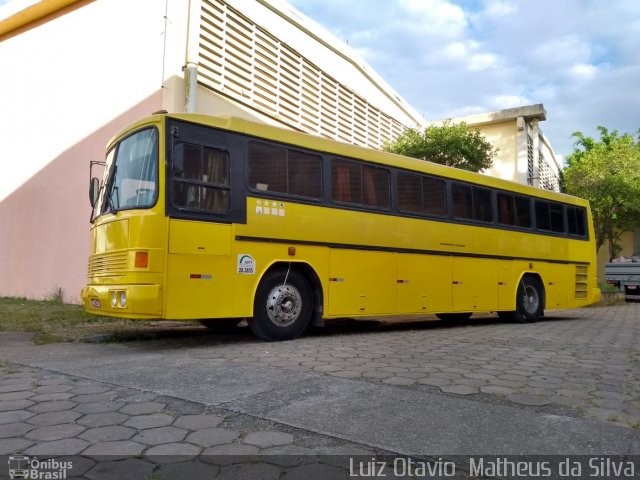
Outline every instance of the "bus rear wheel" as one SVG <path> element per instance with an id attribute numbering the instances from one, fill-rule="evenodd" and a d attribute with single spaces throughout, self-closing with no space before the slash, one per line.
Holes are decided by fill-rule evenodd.
<path id="1" fill-rule="evenodd" d="M 525 276 L 521 280 L 518 286 L 516 297 L 516 310 L 513 312 L 498 312 L 499 319 L 510 320 L 517 323 L 535 323 L 543 316 L 544 308 L 544 288 L 542 283 L 537 277 L 529 276 Z"/>
<path id="2" fill-rule="evenodd" d="M 254 301 L 254 316 L 249 323 L 252 332 L 261 339 L 268 341 L 277 341 L 294 339 L 303 333 L 310 323 L 313 309 L 311 291 L 308 283 L 302 274 L 294 270 L 277 270 L 266 274 L 259 284 Z"/>

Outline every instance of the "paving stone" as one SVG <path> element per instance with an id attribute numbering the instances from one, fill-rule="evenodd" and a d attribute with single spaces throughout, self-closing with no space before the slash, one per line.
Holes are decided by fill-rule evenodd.
<path id="1" fill-rule="evenodd" d="M 38 379 L 38 383 L 41 385 L 54 385 L 67 384 L 71 382 L 71 380 L 67 377 L 59 377 L 54 377 L 46 378 L 42 379 Z"/>
<path id="2" fill-rule="evenodd" d="M 78 394 L 72 397 L 72 401 L 79 403 L 87 403 L 108 402 L 115 401 L 116 393 L 112 391 L 107 391 L 107 392 L 91 394 Z"/>
<path id="3" fill-rule="evenodd" d="M 76 438 L 68 438 L 64 439 L 47 442 L 41 442 L 27 449 L 23 452 L 27 455 L 34 455 L 38 456 L 47 455 L 62 455 L 64 456 L 77 455 L 88 446 L 88 442 L 84 440 Z"/>
<path id="4" fill-rule="evenodd" d="M 67 392 L 74 387 L 71 385 L 57 384 L 59 385 L 47 385 L 39 386 L 33 390 L 38 394 L 59 393 L 63 393 Z"/>
<path id="5" fill-rule="evenodd" d="M 119 402 L 108 401 L 106 402 L 97 402 L 80 404 L 73 409 L 86 414 L 97 413 L 111 412 L 119 410 L 123 404 Z"/>
<path id="6" fill-rule="evenodd" d="M 155 465 L 149 462 L 134 458 L 130 458 L 122 461 L 100 462 L 85 474 L 86 477 L 93 480 L 111 480 L 115 479 L 122 480 L 138 480 L 151 478 Z"/>
<path id="7" fill-rule="evenodd" d="M 13 400 L 22 400 L 27 398 L 33 395 L 33 392 L 29 390 L 22 391 L 4 393 L 0 394 L 0 402 L 8 401 Z"/>
<path id="8" fill-rule="evenodd" d="M 345 479 L 345 480 L 349 478 L 347 471 L 336 466 L 320 463 L 301 465 L 287 469 L 287 470 L 283 478 L 285 480 L 304 480 Z M 394 475 L 392 470 L 383 472 L 382 471 L 381 478 L 383 475 L 389 478 L 398 478 Z"/>
<path id="9" fill-rule="evenodd" d="M 59 401 L 54 401 L 44 402 L 38 403 L 28 408 L 31 412 L 42 413 L 59 411 L 68 410 L 74 408 L 77 404 L 68 400 L 61 400 Z"/>
<path id="10" fill-rule="evenodd" d="M 19 422 L 24 421 L 36 415 L 32 412 L 24 410 L 13 410 L 15 411 L 0 412 L 0 425 Z"/>
<path id="11" fill-rule="evenodd" d="M 351 379 L 354 378 L 360 378 L 362 374 L 358 371 L 348 370 L 343 370 L 341 371 L 331 372 L 330 375 L 335 377 Z"/>
<path id="12" fill-rule="evenodd" d="M 82 417 L 76 422 L 89 427 L 99 427 L 111 425 L 118 425 L 124 423 L 129 417 L 123 414 L 115 412 L 107 412 L 105 413 L 101 413 L 89 414 Z"/>
<path id="13" fill-rule="evenodd" d="M 34 441 L 22 438 L 6 438 L 0 439 L 0 455 L 9 455 L 14 454 L 21 453 L 27 448 L 35 443 Z"/>
<path id="14" fill-rule="evenodd" d="M 201 460 L 219 465 L 231 465 L 236 463 L 240 463 L 248 461 L 252 461 L 254 454 L 258 458 L 260 451 L 257 447 L 250 445 L 234 443 L 228 443 L 226 444 L 218 445 L 208 448 L 202 452 Z"/>
<path id="15" fill-rule="evenodd" d="M 34 425 L 43 426 L 62 424 L 75 422 L 81 415 L 80 413 L 70 410 L 54 412 L 49 412 L 36 415 L 28 419 L 27 422 Z"/>
<path id="16" fill-rule="evenodd" d="M 63 392 L 61 393 L 48 393 L 37 395 L 30 397 L 30 399 L 37 402 L 54 401 L 63 400 L 67 400 L 74 396 L 74 393 Z"/>
<path id="17" fill-rule="evenodd" d="M 283 471 L 283 468 L 278 466 L 264 463 L 245 463 L 222 467 L 218 476 L 227 480 L 245 480 L 250 479 L 271 480 L 275 480 L 279 479 Z"/>
<path id="18" fill-rule="evenodd" d="M 179 442 L 183 440 L 188 432 L 186 430 L 170 426 L 164 426 L 166 427 L 153 428 L 144 430 L 133 438 L 132 440 L 149 445 L 157 445 L 166 443 Z M 191 443 L 198 443 L 188 440 L 186 440 Z"/>
<path id="19" fill-rule="evenodd" d="M 76 436 L 86 429 L 84 426 L 71 423 L 63 424 L 39 427 L 28 432 L 25 436 L 27 438 L 38 441 L 46 441 L 59 440 Z"/>
<path id="20" fill-rule="evenodd" d="M 362 378 L 381 379 L 389 378 L 393 376 L 393 374 L 389 372 L 373 371 L 366 370 L 361 373 Z M 420 374 L 420 376 L 424 376 L 424 374 Z"/>
<path id="21" fill-rule="evenodd" d="M 17 423 L 4 424 L 0 425 L 0 438 L 8 438 L 12 437 L 21 436 L 37 427 L 26 423 L 17 422 Z"/>
<path id="22" fill-rule="evenodd" d="M 396 376 L 397 377 L 393 377 L 386 379 L 382 380 L 383 383 L 391 385 L 396 385 L 405 386 L 412 385 L 416 383 L 416 380 L 414 379 L 404 377 L 400 377 Z"/>
<path id="23" fill-rule="evenodd" d="M 157 413 L 161 412 L 165 409 L 165 404 L 161 403 L 153 402 L 146 402 L 142 403 L 130 404 L 123 407 L 118 411 L 130 415 L 139 415 Z"/>
<path id="24" fill-rule="evenodd" d="M 0 393 L 6 393 L 22 391 L 32 391 L 33 386 L 29 383 L 20 383 L 16 384 L 0 385 Z"/>
<path id="25" fill-rule="evenodd" d="M 217 427 L 224 419 L 223 417 L 212 415 L 184 415 L 177 417 L 173 424 L 174 426 L 190 430 L 196 430 Z"/>
<path id="26" fill-rule="evenodd" d="M 198 430 L 190 434 L 186 437 L 185 441 L 191 443 L 205 447 L 210 447 L 223 444 L 230 443 L 239 438 L 240 433 L 236 431 L 222 428 L 211 428 L 207 429 Z"/>
<path id="27" fill-rule="evenodd" d="M 126 458 L 139 455 L 147 447 L 134 441 L 126 440 L 121 441 L 101 442 L 92 445 L 85 449 L 82 453 L 83 456 L 108 456 L 116 458 Z"/>
<path id="28" fill-rule="evenodd" d="M 509 400 L 515 403 L 532 406 L 538 406 L 547 405 L 551 403 L 549 400 L 536 395 L 526 394 L 513 394 L 508 397 Z"/>
<path id="29" fill-rule="evenodd" d="M 451 393 L 461 395 L 467 395 L 479 393 L 479 388 L 475 387 L 463 385 L 452 385 L 450 386 L 440 386 L 440 390 L 446 393 Z"/>
<path id="30" fill-rule="evenodd" d="M 266 448 L 290 444 L 294 442 L 294 436 L 288 433 L 273 431 L 258 431 L 246 434 L 242 441 L 243 443 L 251 445 L 261 448 Z"/>
<path id="31" fill-rule="evenodd" d="M 137 433 L 135 429 L 122 426 L 112 426 L 107 426 L 92 428 L 87 430 L 79 436 L 83 439 L 93 443 L 123 440 L 127 440 Z"/>
<path id="32" fill-rule="evenodd" d="M 202 452 L 202 447 L 187 443 L 168 443 L 152 447 L 145 451 L 145 457 L 156 457 L 148 459 L 158 463 L 176 462 L 176 457 L 181 457 L 180 460 L 188 460 L 196 457 Z"/>
<path id="33" fill-rule="evenodd" d="M 192 462 L 184 462 L 182 463 L 173 463 L 165 465 L 161 465 L 157 472 L 157 474 L 160 478 L 169 480 L 170 479 L 207 480 L 216 479 L 220 469 L 220 467 L 216 465 Z"/>
<path id="34" fill-rule="evenodd" d="M 439 378 L 431 377 L 425 377 L 417 379 L 417 383 L 426 385 L 437 386 L 443 386 L 452 384 L 451 380 Z"/>
<path id="35" fill-rule="evenodd" d="M 511 395 L 515 393 L 515 390 L 511 388 L 498 386 L 494 385 L 490 385 L 488 386 L 484 386 L 480 387 L 480 391 L 483 393 L 496 395 L 505 396 Z"/>
<path id="36" fill-rule="evenodd" d="M 94 394 L 103 393 L 111 390 L 111 387 L 104 386 L 98 385 L 80 385 L 75 387 L 70 391 L 78 395 L 87 394 Z"/>
<path id="37" fill-rule="evenodd" d="M 166 426 L 172 424 L 174 420 L 174 417 L 166 414 L 156 413 L 157 414 L 143 415 L 138 415 L 130 417 L 124 424 L 128 426 L 134 427 L 141 430 L 151 428 Z"/>
<path id="38" fill-rule="evenodd" d="M 4 412 L 9 411 L 26 409 L 31 406 L 35 404 L 35 402 L 31 400 L 27 399 L 16 399 L 14 400 L 0 401 L 0 412 Z"/>

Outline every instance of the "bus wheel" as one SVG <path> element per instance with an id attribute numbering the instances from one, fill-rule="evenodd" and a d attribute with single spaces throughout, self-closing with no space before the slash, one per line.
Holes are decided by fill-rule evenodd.
<path id="1" fill-rule="evenodd" d="M 310 322 L 313 310 L 311 290 L 304 276 L 295 270 L 278 270 L 266 274 L 259 284 L 254 303 L 254 316 L 249 325 L 254 334 L 264 340 L 270 341 L 294 339 L 304 332 Z"/>
<path id="2" fill-rule="evenodd" d="M 473 313 L 440 313 L 435 316 L 441 320 L 449 322 L 456 323 L 461 322 L 459 323 L 465 322 L 470 319 Z"/>
<path id="3" fill-rule="evenodd" d="M 524 276 L 520 282 L 517 290 L 516 303 L 516 310 L 512 316 L 512 320 L 518 323 L 535 323 L 543 316 L 544 304 L 544 289 L 540 280 L 536 277 Z"/>

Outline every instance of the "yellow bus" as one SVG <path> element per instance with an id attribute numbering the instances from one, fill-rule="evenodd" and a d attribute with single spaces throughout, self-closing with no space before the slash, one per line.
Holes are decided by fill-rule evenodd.
<path id="1" fill-rule="evenodd" d="M 267 341 L 297 338 L 310 324 L 321 325 L 325 319 L 344 317 L 431 314 L 444 318 L 466 319 L 476 312 L 496 312 L 500 317 L 520 322 L 536 322 L 546 309 L 575 308 L 598 302 L 601 294 L 596 284 L 596 254 L 590 208 L 585 200 L 482 175 L 239 119 L 159 112 L 132 125 L 117 135 L 108 145 L 103 179 L 91 178 L 90 196 L 93 205 L 88 283 L 81 293 L 85 309 L 92 313 L 123 318 L 200 320 L 209 326 L 246 318 L 254 334 Z"/>

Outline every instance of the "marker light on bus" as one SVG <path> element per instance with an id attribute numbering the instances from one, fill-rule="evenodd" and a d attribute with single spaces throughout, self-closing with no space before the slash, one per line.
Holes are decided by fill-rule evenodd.
<path id="1" fill-rule="evenodd" d="M 147 268 L 148 266 L 148 252 L 142 251 L 137 251 L 139 252 L 135 252 L 135 257 L 134 266 L 137 268 Z"/>
<path id="2" fill-rule="evenodd" d="M 126 296 L 126 292 L 122 291 L 120 292 L 119 293 L 119 304 L 121 308 L 127 307 L 126 306 L 127 300 Z"/>

